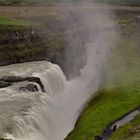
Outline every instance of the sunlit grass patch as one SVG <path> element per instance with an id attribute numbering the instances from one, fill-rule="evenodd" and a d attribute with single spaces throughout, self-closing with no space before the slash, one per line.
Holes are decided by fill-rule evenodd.
<path id="1" fill-rule="evenodd" d="M 132 89 L 129 93 L 126 89 L 118 89 L 105 90 L 101 91 L 97 97 L 92 99 L 82 114 L 77 123 L 74 130 L 72 132 L 68 137 L 67 140 L 93 140 L 96 135 L 101 135 L 101 134 L 106 126 L 111 122 L 117 119 L 121 116 L 128 112 L 139 105 L 140 105 L 140 90 L 136 92 L 135 90 L 133 91 Z"/>
<path id="2" fill-rule="evenodd" d="M 28 28 L 32 26 L 33 24 L 33 22 L 28 21 L 24 20 L 20 20 L 18 19 L 12 18 L 1 16 L 0 17 L 0 30 L 7 29 L 16 29 L 20 28 L 18 29 L 23 28 Z"/>

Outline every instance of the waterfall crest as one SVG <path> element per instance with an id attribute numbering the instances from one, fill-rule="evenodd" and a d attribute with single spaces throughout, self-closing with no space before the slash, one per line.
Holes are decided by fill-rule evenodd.
<path id="1" fill-rule="evenodd" d="M 69 81 L 66 80 L 65 76 L 59 66 L 46 61 L 34 62 L 30 62 L 21 64 L 17 64 L 6 66 L 0 68 L 0 75 L 1 77 L 6 75 L 11 76 L 18 76 L 27 77 L 32 76 L 39 77 L 45 88 L 45 93 L 40 90 L 37 92 L 24 92 L 19 90 L 19 86 L 28 85 L 29 81 L 15 83 L 9 87 L 0 89 L 0 108 L 1 113 L 0 120 L 1 126 L 0 135 L 4 135 L 6 138 L 10 138 L 14 140 L 61 140 L 65 138 L 68 133 L 72 130 L 82 108 L 85 103 L 94 92 L 98 89 L 100 81 L 100 69 L 103 62 L 100 59 L 104 60 L 102 53 L 99 53 L 101 48 L 99 48 L 95 43 L 91 43 L 86 45 L 88 59 L 87 64 L 81 71 L 81 76 Z"/>
<path id="2" fill-rule="evenodd" d="M 17 76 L 28 77 L 35 76 L 40 78 L 43 85 L 46 85 L 45 88 L 46 93 L 43 93 L 37 83 L 30 82 L 28 81 L 20 82 L 16 82 L 11 85 L 11 86 L 3 88 L 0 89 L 0 120 L 0 135 L 3 136 L 9 136 L 15 139 L 17 136 L 17 138 L 21 138 L 25 136 L 29 137 L 29 133 L 35 132 L 36 133 L 40 131 L 44 128 L 40 125 L 40 120 L 45 120 L 43 113 L 47 111 L 46 109 L 48 105 L 47 101 L 51 96 L 55 96 L 55 94 L 59 94 L 64 91 L 64 88 L 66 83 L 66 79 L 63 73 L 59 67 L 59 66 L 50 63 L 46 61 L 41 61 L 43 62 L 33 62 L 29 63 L 17 64 L 1 67 L 0 68 L 0 77 L 9 76 Z M 37 85 L 37 86 L 39 90 L 38 92 L 26 92 L 19 90 L 20 88 L 25 86 L 29 84 L 30 83 Z M 43 116 L 39 116 L 39 113 L 42 113 L 42 115 Z"/>
<path id="3" fill-rule="evenodd" d="M 0 136 L 11 139 L 16 140 L 63 140 L 67 135 L 73 128 L 78 117 L 85 104 L 88 100 L 99 88 L 103 78 L 102 71 L 105 64 L 106 58 L 108 54 L 110 45 L 114 43 L 113 38 L 110 44 L 108 33 L 114 35 L 112 31 L 114 28 L 114 24 L 110 18 L 107 11 L 103 15 L 100 11 L 92 10 L 92 8 L 87 5 L 80 7 L 71 7 L 67 9 L 63 8 L 61 12 L 70 20 L 66 21 L 65 25 L 68 25 L 68 32 L 65 33 L 67 40 L 67 45 L 64 63 L 64 72 L 72 72 L 78 77 L 73 77 L 73 74 L 69 76 L 71 80 L 70 81 L 66 80 L 65 76 L 59 66 L 46 61 L 35 62 L 31 62 L 0 67 L 0 78 L 4 76 L 31 77 L 39 77 L 45 89 L 45 92 L 42 92 L 38 84 L 33 82 L 28 81 L 16 82 L 9 86 L 5 88 L 0 88 Z M 37 86 L 39 90 L 35 92 L 28 91 L 25 92 L 18 89 L 21 87 L 26 87 L 30 83 Z"/>

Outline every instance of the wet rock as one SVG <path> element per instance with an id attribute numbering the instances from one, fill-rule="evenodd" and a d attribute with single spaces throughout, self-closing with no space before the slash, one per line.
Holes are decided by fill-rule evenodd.
<path id="1" fill-rule="evenodd" d="M 34 29 L 28 28 L 26 29 L 20 29 L 10 30 L 6 30 L 6 29 L 1 31 L 0 34 L 2 37 L 1 39 L 0 37 L 0 43 L 5 42 L 6 43 L 10 43 L 8 42 L 12 43 L 10 42 L 14 43 L 12 42 L 25 41 L 29 41 L 36 37 L 37 35 L 36 30 Z"/>
<path id="2" fill-rule="evenodd" d="M 45 92 L 45 90 L 44 86 L 41 81 L 40 78 L 36 77 L 27 77 L 24 79 L 31 82 L 35 82 L 35 83 L 39 84 L 43 92 Z"/>
<path id="3" fill-rule="evenodd" d="M 9 86 L 13 84 L 7 82 L 1 81 L 0 82 L 0 88 L 8 87 Z"/>
<path id="4" fill-rule="evenodd" d="M 24 78 L 16 76 L 5 76 L 1 78 L 0 81 L 8 82 L 11 83 L 24 81 Z"/>
<path id="5" fill-rule="evenodd" d="M 36 85 L 32 84 L 29 84 L 25 87 L 21 87 L 18 89 L 26 92 L 27 91 L 35 92 L 39 91 Z"/>
<path id="6" fill-rule="evenodd" d="M 100 136 L 95 136 L 95 140 L 102 140 L 102 137 Z"/>
<path id="7" fill-rule="evenodd" d="M 10 83 L 11 84 L 16 82 L 20 82 L 27 81 L 36 83 L 40 85 L 42 92 L 45 92 L 45 90 L 44 86 L 41 81 L 40 78 L 36 77 L 26 77 L 12 76 L 5 76 L 1 78 L 0 81 Z"/>

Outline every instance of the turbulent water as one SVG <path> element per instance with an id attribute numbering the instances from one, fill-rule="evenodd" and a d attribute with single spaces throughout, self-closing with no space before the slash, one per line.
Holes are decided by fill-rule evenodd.
<path id="1" fill-rule="evenodd" d="M 68 25 L 73 24 L 69 27 L 75 30 L 69 30 L 68 35 L 68 43 L 69 45 L 67 53 L 66 51 L 65 63 L 72 63 L 72 61 L 75 61 L 75 65 L 79 64 L 79 58 L 81 60 L 84 50 L 86 54 L 86 64 L 83 68 L 83 64 L 80 71 L 81 75 L 68 81 L 59 66 L 46 61 L 36 62 L 31 62 L 0 67 L 0 78 L 4 76 L 39 77 L 45 89 L 45 92 L 42 92 L 39 85 L 35 83 L 40 90 L 37 92 L 30 92 L 19 90 L 20 87 L 23 87 L 32 82 L 27 81 L 14 83 L 14 84 L 8 87 L 0 89 L 0 136 L 6 138 L 10 138 L 14 140 L 63 140 L 67 135 L 73 128 L 76 121 L 84 105 L 90 97 L 92 95 L 97 91 L 100 86 L 102 79 L 102 71 L 106 57 L 108 53 L 108 48 L 109 44 L 106 40 L 106 32 L 111 31 L 107 29 L 110 24 L 110 17 L 106 16 L 99 12 L 98 14 L 91 9 L 85 8 L 85 10 L 79 10 L 72 13 L 70 8 L 69 14 L 66 14 L 67 18 L 70 16 L 70 21 Z M 66 64 L 68 71 L 75 71 L 73 69 Z M 77 47 L 81 47 L 83 44 L 85 49 L 76 49 Z M 75 51 L 80 50 L 79 53 Z M 111 22 L 111 28 L 112 26 L 112 20 Z M 104 20 L 104 23 L 101 21 Z"/>
<path id="2" fill-rule="evenodd" d="M 98 66 L 100 61 L 99 61 L 102 56 L 98 53 L 99 49 L 95 44 L 87 44 L 88 52 L 87 50 L 88 58 L 87 64 L 81 71 L 81 76 L 80 76 L 73 80 L 67 81 L 60 67 L 56 65 L 46 61 L 36 62 L 32 62 L 20 64 L 16 64 L 2 67 L 0 67 L 0 77 L 7 76 L 20 76 L 24 77 L 33 76 L 40 78 L 45 88 L 45 94 L 41 90 L 38 92 L 25 92 L 18 89 L 30 83 L 28 81 L 15 83 L 11 86 L 4 88 L 0 89 L 0 135 L 6 138 L 11 138 L 15 140 L 21 140 L 19 139 L 30 140 L 63 140 L 70 131 L 74 126 L 76 120 L 84 104 L 88 99 L 98 88 L 100 81 L 100 74 Z"/>

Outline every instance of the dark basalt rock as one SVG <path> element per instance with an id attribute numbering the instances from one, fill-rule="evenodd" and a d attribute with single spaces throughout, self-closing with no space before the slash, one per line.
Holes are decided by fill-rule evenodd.
<path id="1" fill-rule="evenodd" d="M 100 136 L 95 136 L 95 140 L 102 140 L 102 137 Z"/>
<path id="2" fill-rule="evenodd" d="M 38 84 L 39 84 L 43 92 L 45 92 L 45 90 L 44 86 L 41 81 L 40 78 L 36 77 L 27 77 L 23 80 L 26 81 L 34 82 Z"/>
<path id="3" fill-rule="evenodd" d="M 0 138 L 0 140 L 13 140 L 11 139 L 6 139 Z"/>
<path id="4" fill-rule="evenodd" d="M 39 91 L 36 85 L 33 84 L 29 84 L 25 87 L 20 87 L 19 90 L 27 92 L 26 91 L 36 92 Z"/>
<path id="5" fill-rule="evenodd" d="M 12 84 L 8 82 L 0 81 L 0 88 L 8 87 L 8 86 L 12 85 Z"/>
<path id="6" fill-rule="evenodd" d="M 24 78 L 16 76 L 5 76 L 1 78 L 0 81 L 8 82 L 11 83 L 18 82 L 25 81 Z"/>
<path id="7" fill-rule="evenodd" d="M 35 77 L 26 77 L 12 76 L 5 76 L 1 78 L 0 81 L 4 82 L 6 84 L 7 83 L 8 84 L 9 82 L 9 85 L 6 86 L 10 86 L 12 83 L 19 82 L 27 81 L 36 83 L 40 85 L 42 92 L 45 92 L 44 86 L 43 85 L 40 79 L 41 78 Z M 29 89 L 29 86 L 28 87 Z"/>

